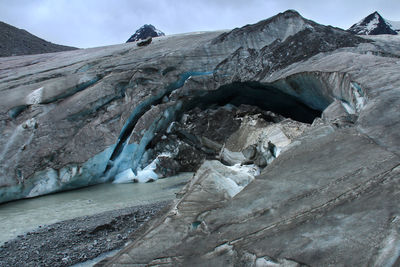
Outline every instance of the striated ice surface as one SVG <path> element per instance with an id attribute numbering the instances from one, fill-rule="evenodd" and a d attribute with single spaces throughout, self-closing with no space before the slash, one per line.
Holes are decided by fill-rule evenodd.
<path id="1" fill-rule="evenodd" d="M 43 87 L 41 87 L 35 90 L 26 97 L 26 104 L 30 105 L 31 104 L 37 104 L 41 103 L 43 94 Z"/>

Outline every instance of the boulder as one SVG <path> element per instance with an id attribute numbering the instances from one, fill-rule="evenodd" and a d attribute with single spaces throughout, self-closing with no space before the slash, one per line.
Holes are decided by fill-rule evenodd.
<path id="1" fill-rule="evenodd" d="M 139 41 L 135 44 L 138 44 L 136 45 L 140 47 L 149 45 L 152 41 L 152 37 L 149 37 L 144 40 L 140 41 Z"/>

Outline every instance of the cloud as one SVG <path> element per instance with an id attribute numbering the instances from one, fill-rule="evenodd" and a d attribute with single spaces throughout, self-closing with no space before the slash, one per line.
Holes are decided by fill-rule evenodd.
<path id="1" fill-rule="evenodd" d="M 400 20 L 398 13 L 400 9 L 400 2 L 389 0 L 360 0 L 350 1 L 346 0 L 326 1 L 310 0 L 306 1 L 296 0 L 205 0 L 201 1 L 173 0 L 116 0 L 112 1 L 106 0 L 12 0 L 0 2 L 0 20 L 26 30 L 42 38 L 55 43 L 80 47 L 89 47 L 123 43 L 142 25 L 148 23 L 152 24 L 167 34 L 206 30 L 229 29 L 262 20 L 288 9 L 296 9 L 305 17 L 320 23 L 347 28 L 373 11 L 377 10 L 385 17 L 392 20 Z"/>

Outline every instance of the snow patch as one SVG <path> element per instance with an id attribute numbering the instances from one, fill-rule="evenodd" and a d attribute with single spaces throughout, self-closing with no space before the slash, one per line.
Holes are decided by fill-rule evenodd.
<path id="1" fill-rule="evenodd" d="M 65 167 L 60 170 L 59 173 L 60 173 L 59 176 L 60 182 L 64 184 L 70 183 L 77 174 L 79 174 L 79 170 L 78 166 L 72 166 L 69 168 L 70 167 Z"/>
<path id="2" fill-rule="evenodd" d="M 248 174 L 252 176 L 258 176 L 260 173 L 260 168 L 256 165 L 254 164 L 246 165 L 237 164 L 233 166 L 228 166 L 231 170 L 243 173 Z M 245 185 L 247 185 L 246 183 Z"/>
<path id="3" fill-rule="evenodd" d="M 348 103 L 341 101 L 342 106 L 344 107 L 347 112 L 347 113 L 351 114 L 355 114 L 356 113 L 354 108 L 349 105 Z"/>
<path id="4" fill-rule="evenodd" d="M 119 173 L 115 176 L 115 180 L 112 182 L 116 184 L 121 183 L 129 183 L 133 182 L 134 177 L 135 179 L 135 174 L 133 172 L 131 168 L 129 168 Z"/>
<path id="5" fill-rule="evenodd" d="M 17 140 L 17 137 L 22 133 L 24 129 L 22 125 L 22 124 L 17 126 L 9 138 L 7 138 L 7 141 L 3 147 L 4 147 L 2 152 L 0 154 L 0 164 L 9 160 L 8 158 L 5 158 L 6 154 L 8 153 L 10 149 L 12 149 L 14 144 Z M 2 171 L 0 168 L 0 172 Z"/>
<path id="6" fill-rule="evenodd" d="M 393 21 L 385 19 L 386 23 L 389 24 L 390 24 L 390 25 L 394 30 L 399 32 L 400 30 L 400 21 Z"/>
<path id="7" fill-rule="evenodd" d="M 355 108 L 358 113 L 365 105 L 366 101 L 365 95 L 360 85 L 354 82 L 351 82 L 351 86 L 355 104 Z"/>
<path id="8" fill-rule="evenodd" d="M 153 169 L 147 169 L 145 168 L 144 170 L 138 171 L 138 176 L 137 174 L 136 178 L 139 183 L 144 183 L 148 182 L 152 180 L 156 180 L 158 179 L 158 175 L 155 173 Z"/>
<path id="9" fill-rule="evenodd" d="M 32 118 L 27 120 L 22 124 L 22 128 L 28 128 L 32 129 L 36 127 L 37 126 L 37 122 L 35 118 Z"/>
<path id="10" fill-rule="evenodd" d="M 306 24 L 305 28 L 307 29 L 314 30 L 314 27 L 312 25 Z"/>
<path id="11" fill-rule="evenodd" d="M 53 169 L 49 169 L 46 176 L 42 179 L 38 180 L 34 187 L 31 190 L 27 196 L 28 198 L 33 197 L 40 196 L 38 195 L 48 194 L 56 191 L 60 188 L 58 185 L 58 176 L 57 172 Z"/>
<path id="12" fill-rule="evenodd" d="M 245 165 L 237 164 L 233 166 L 226 166 L 217 161 L 209 161 L 208 164 L 214 165 L 212 169 L 213 171 L 209 178 L 213 180 L 218 190 L 226 192 L 230 198 L 232 198 L 245 188 L 247 185 L 255 179 L 254 177 L 260 173 L 259 167 L 255 165 Z"/>
<path id="13" fill-rule="evenodd" d="M 43 94 L 43 87 L 41 87 L 31 92 L 28 96 L 27 94 L 26 100 L 26 104 L 31 105 L 36 104 L 40 104 L 42 102 Z"/>
<path id="14" fill-rule="evenodd" d="M 242 191 L 244 187 L 239 185 L 229 177 L 224 177 L 221 179 L 216 180 L 216 184 L 217 182 L 219 186 L 224 188 L 224 189 L 229 196 L 231 198 L 232 198 L 236 195 L 241 191 Z"/>
<path id="15" fill-rule="evenodd" d="M 135 182 L 144 183 L 148 182 L 152 180 L 156 180 L 159 178 L 157 174 L 154 171 L 158 162 L 158 159 L 155 159 L 154 161 L 147 166 L 142 170 L 138 169 L 137 174 L 136 176 L 131 168 L 129 168 L 117 174 L 113 183 L 128 183 Z"/>
<path id="16" fill-rule="evenodd" d="M 374 29 L 378 26 L 379 22 L 379 17 L 376 13 L 374 17 L 366 26 L 367 31 L 367 35 L 368 34 Z"/>

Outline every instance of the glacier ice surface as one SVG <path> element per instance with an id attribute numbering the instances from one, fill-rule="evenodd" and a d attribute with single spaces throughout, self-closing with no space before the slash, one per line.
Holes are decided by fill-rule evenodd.
<path id="1" fill-rule="evenodd" d="M 154 161 L 147 166 L 142 170 L 138 169 L 137 174 L 136 176 L 131 168 L 129 168 L 121 172 L 116 175 L 114 180 L 113 183 L 128 183 L 135 182 L 144 183 L 148 182 L 152 180 L 156 180 L 159 178 L 157 174 L 154 171 L 156 167 L 157 159 L 154 160 Z"/>

